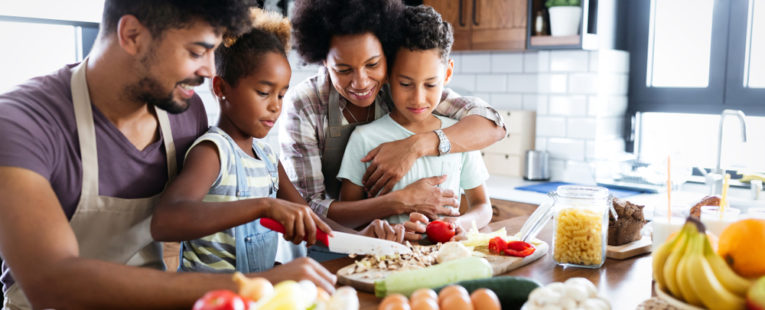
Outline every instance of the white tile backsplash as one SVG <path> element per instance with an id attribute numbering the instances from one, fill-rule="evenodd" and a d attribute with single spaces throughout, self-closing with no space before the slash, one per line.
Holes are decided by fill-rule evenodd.
<path id="1" fill-rule="evenodd" d="M 566 133 L 566 137 L 572 138 L 585 139 L 594 139 L 598 136 L 597 120 L 590 118 L 576 118 L 572 117 L 568 119 Z"/>
<path id="2" fill-rule="evenodd" d="M 507 87 L 507 75 L 498 75 L 494 74 L 490 75 L 480 74 L 476 76 L 476 91 L 493 92 L 504 92 Z"/>
<path id="3" fill-rule="evenodd" d="M 587 115 L 588 104 L 587 103 L 587 96 L 579 95 L 551 95 L 549 102 L 549 110 L 546 112 L 552 115 L 582 116 Z"/>
<path id="4" fill-rule="evenodd" d="M 628 103 L 627 96 L 611 95 L 604 95 L 589 96 L 588 101 L 588 115 L 594 117 L 622 116 L 626 114 Z"/>
<path id="5" fill-rule="evenodd" d="M 462 59 L 461 72 L 470 73 L 484 73 L 491 72 L 491 59 L 489 54 L 485 53 L 472 53 L 468 54 L 461 54 Z"/>
<path id="6" fill-rule="evenodd" d="M 550 138 L 547 142 L 547 150 L 551 156 L 555 158 L 579 161 L 585 161 L 585 141 L 581 140 L 564 138 Z"/>
<path id="7" fill-rule="evenodd" d="M 570 75 L 569 84 L 569 92 L 573 94 L 597 94 L 600 89 L 599 78 L 598 73 L 575 73 Z"/>
<path id="8" fill-rule="evenodd" d="M 457 91 L 461 94 L 466 94 L 470 93 L 471 94 L 476 91 L 476 76 L 472 74 L 454 74 L 449 84 L 447 84 L 447 87 L 453 88 L 461 91 Z"/>
<path id="9" fill-rule="evenodd" d="M 554 74 L 542 73 L 537 75 L 538 89 L 539 93 L 554 93 L 563 94 L 567 92 L 569 75 L 565 74 Z"/>
<path id="10" fill-rule="evenodd" d="M 510 94 L 504 93 L 502 94 L 491 94 L 489 103 L 495 108 L 499 110 L 519 110 L 523 109 L 523 101 L 524 95 L 516 94 Z"/>
<path id="11" fill-rule="evenodd" d="M 546 95 L 528 94 L 523 94 L 523 109 L 526 110 L 537 110 L 537 111 L 541 110 L 546 111 L 548 104 L 548 98 Z"/>
<path id="12" fill-rule="evenodd" d="M 566 117 L 541 116 L 537 114 L 536 132 L 538 136 L 553 137 L 566 137 Z"/>
<path id="13" fill-rule="evenodd" d="M 524 72 L 532 73 L 545 72 L 550 72 L 549 62 L 550 64 L 550 53 L 547 51 L 539 51 L 537 52 L 527 52 L 523 53 L 524 61 Z"/>
<path id="14" fill-rule="evenodd" d="M 520 73 L 524 71 L 524 54 L 520 53 L 495 53 L 490 56 L 491 58 L 491 69 L 493 73 Z"/>
<path id="15" fill-rule="evenodd" d="M 554 51 L 550 52 L 550 72 L 587 72 L 589 67 L 590 51 L 577 50 L 575 51 Z"/>
<path id="16" fill-rule="evenodd" d="M 537 93 L 537 82 L 535 74 L 508 74 L 506 79 L 507 83 L 507 91 L 515 93 Z"/>

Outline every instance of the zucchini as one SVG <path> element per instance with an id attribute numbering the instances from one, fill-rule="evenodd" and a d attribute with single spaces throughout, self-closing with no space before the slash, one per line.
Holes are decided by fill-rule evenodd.
<path id="1" fill-rule="evenodd" d="M 382 297 L 395 293 L 399 293 L 408 296 L 416 290 L 420 288 L 436 288 L 441 286 L 459 281 L 484 278 L 488 278 L 492 276 L 492 267 L 486 259 L 472 256 L 470 256 L 415 270 L 398 271 L 388 276 L 384 279 L 375 281 L 375 296 Z"/>
<path id="2" fill-rule="evenodd" d="M 537 282 L 528 278 L 509 276 L 497 276 L 499 277 L 461 281 L 454 284 L 462 286 L 470 293 L 480 288 L 488 288 L 495 292 L 499 298 L 502 309 L 520 309 L 527 300 L 530 292 L 536 288 L 542 286 Z M 437 294 L 444 287 L 440 287 L 436 289 Z"/>

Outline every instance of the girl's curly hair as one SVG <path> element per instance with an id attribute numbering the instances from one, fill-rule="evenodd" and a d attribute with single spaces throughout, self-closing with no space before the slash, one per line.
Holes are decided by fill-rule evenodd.
<path id="1" fill-rule="evenodd" d="M 235 88 L 240 79 L 245 77 L 258 68 L 262 61 L 262 55 L 268 52 L 276 52 L 286 56 L 286 52 L 290 46 L 290 37 L 291 27 L 288 19 L 275 12 L 270 12 L 255 8 L 251 10 L 252 29 L 241 36 L 229 33 L 224 36 L 224 42 L 215 52 L 216 73 Z"/>

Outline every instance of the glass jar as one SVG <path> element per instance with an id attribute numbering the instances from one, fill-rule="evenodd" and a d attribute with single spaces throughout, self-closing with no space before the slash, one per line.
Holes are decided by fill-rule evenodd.
<path id="1" fill-rule="evenodd" d="M 606 257 L 606 252 L 608 228 L 608 213 L 611 208 L 611 197 L 607 189 L 602 187 L 570 186 L 559 186 L 556 192 L 549 194 L 554 198 L 553 213 L 553 258 L 556 263 L 565 266 L 593 268 L 598 268 L 602 266 Z"/>

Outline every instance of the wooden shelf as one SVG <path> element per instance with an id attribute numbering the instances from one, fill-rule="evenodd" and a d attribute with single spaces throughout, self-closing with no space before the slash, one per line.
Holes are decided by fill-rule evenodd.
<path id="1" fill-rule="evenodd" d="M 530 46 L 554 46 L 577 45 L 581 45 L 581 39 L 579 35 L 573 35 L 571 36 L 532 36 L 530 40 Z"/>

